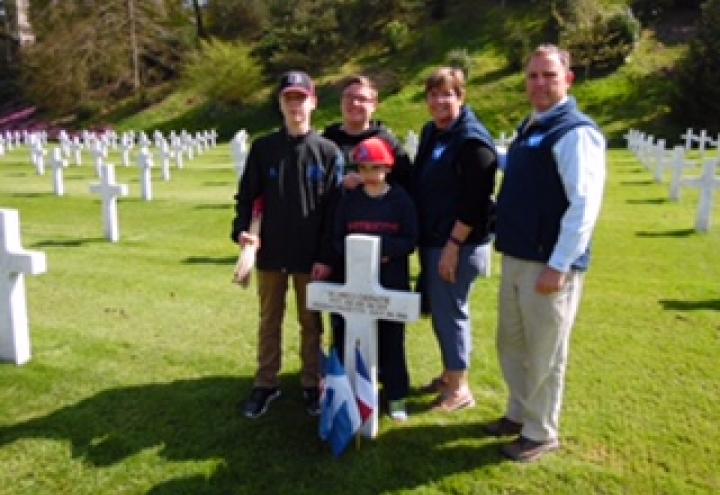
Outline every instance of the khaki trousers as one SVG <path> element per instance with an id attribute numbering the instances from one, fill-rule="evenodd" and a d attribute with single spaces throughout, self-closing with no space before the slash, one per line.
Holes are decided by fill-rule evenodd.
<path id="1" fill-rule="evenodd" d="M 502 276 L 499 298 L 499 313 L 497 347 L 500 363 L 505 380 L 509 388 L 509 397 L 506 414 L 509 419 L 523 424 L 522 435 L 536 441 L 545 441 L 559 438 L 559 423 L 570 337 L 581 295 L 584 276 L 578 272 L 569 272 L 565 287 L 559 292 L 549 295 L 538 294 L 535 290 L 535 282 L 546 264 L 522 260 L 504 254 L 502 264 Z"/>
<path id="2" fill-rule="evenodd" d="M 310 280 L 310 274 L 290 274 L 278 271 L 258 271 L 258 293 L 260 305 L 260 316 L 258 350 L 258 369 L 254 384 L 258 387 L 274 387 L 279 385 L 278 375 L 281 368 L 282 324 L 286 307 L 286 294 L 288 286 L 288 279 L 292 279 L 296 299 L 297 313 L 300 330 L 301 383 L 303 387 L 314 387 L 318 385 L 320 373 L 320 364 L 322 325 L 319 312 L 306 310 L 306 287 Z"/>

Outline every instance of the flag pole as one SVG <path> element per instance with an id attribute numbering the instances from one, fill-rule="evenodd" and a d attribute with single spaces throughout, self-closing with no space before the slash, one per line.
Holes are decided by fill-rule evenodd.
<path id="1" fill-rule="evenodd" d="M 361 446 L 361 436 L 359 431 L 358 431 L 355 436 L 356 444 L 356 451 L 360 450 Z M 358 375 L 357 370 L 354 377 L 353 376 L 354 381 L 355 393 L 357 394 L 358 385 L 357 383 L 358 379 Z M 360 346 L 360 340 L 356 338 L 355 342 L 355 346 L 356 350 L 358 350 Z M 357 367 L 357 362 L 356 365 Z"/>

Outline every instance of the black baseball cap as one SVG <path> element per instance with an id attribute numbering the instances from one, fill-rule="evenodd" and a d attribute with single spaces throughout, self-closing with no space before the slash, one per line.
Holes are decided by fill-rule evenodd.
<path id="1" fill-rule="evenodd" d="M 279 87 L 279 94 L 281 95 L 287 92 L 292 91 L 301 92 L 307 95 L 311 96 L 315 94 L 315 90 L 313 82 L 309 75 L 307 73 L 300 71 L 288 71 L 281 76 Z"/>

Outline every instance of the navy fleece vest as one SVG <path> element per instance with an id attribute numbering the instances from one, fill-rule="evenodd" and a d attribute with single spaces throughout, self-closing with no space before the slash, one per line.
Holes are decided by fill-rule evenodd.
<path id="1" fill-rule="evenodd" d="M 559 236 L 561 220 L 569 205 L 551 148 L 569 131 L 580 126 L 598 127 L 593 121 L 578 110 L 574 98 L 570 97 L 568 101 L 528 126 L 526 120 L 518 129 L 518 135 L 509 148 L 503 180 L 497 200 L 497 217 L 495 245 L 498 251 L 522 259 L 543 262 L 547 262 L 551 256 Z M 590 249 L 589 245 L 585 252 L 570 265 L 572 269 L 585 271 L 589 265 Z"/>
<path id="2" fill-rule="evenodd" d="M 460 183 L 462 179 L 456 166 L 455 160 L 463 142 L 476 139 L 495 151 L 495 146 L 491 135 L 468 107 L 464 106 L 458 119 L 447 132 L 439 132 L 434 123 L 430 122 L 422 130 L 414 174 L 415 177 L 413 191 L 418 212 L 420 229 L 419 246 L 442 246 L 446 243 L 457 217 L 457 206 L 460 200 Z M 469 239 L 469 242 L 483 242 L 483 239 Z"/>

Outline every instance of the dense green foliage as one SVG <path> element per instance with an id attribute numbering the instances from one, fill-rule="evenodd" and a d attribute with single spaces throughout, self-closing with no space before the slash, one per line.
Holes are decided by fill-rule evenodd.
<path id="1" fill-rule="evenodd" d="M 296 2 L 245 0 L 209 1 L 196 20 L 189 3 L 181 0 L 123 0 L 63 2 L 40 0 L 33 2 L 33 22 L 39 43 L 24 56 L 24 95 L 53 113 L 79 117 L 73 125 L 151 125 L 163 127 L 219 127 L 226 138 L 241 126 L 267 128 L 276 116 L 270 94 L 278 73 L 292 67 L 308 70 L 319 82 L 321 100 L 315 121 L 321 124 L 337 117 L 336 81 L 352 72 L 368 73 L 377 80 L 385 101 L 383 116 L 399 133 L 418 128 L 427 116 L 416 92 L 430 66 L 449 63 L 471 69 L 471 102 L 489 113 L 483 116 L 495 132 L 508 131 L 524 112 L 519 75 L 529 51 L 540 42 L 559 42 L 572 50 L 580 83 L 577 88 L 587 97 L 586 85 L 606 95 L 590 99 L 590 105 L 598 108 L 613 140 L 618 140 L 630 122 L 641 123 L 645 129 L 673 136 L 684 127 L 704 125 L 715 129 L 705 110 L 718 101 L 713 90 L 719 86 L 711 19 L 703 21 L 709 33 L 696 37 L 687 63 L 681 64 L 687 39 L 700 15 L 696 2 L 665 0 L 651 8 L 641 0 L 526 0 L 430 0 L 300 0 Z M 255 81 L 259 66 L 265 85 L 251 102 L 244 96 L 257 85 L 246 85 L 232 75 L 242 66 L 253 67 L 247 75 Z M 235 61 L 213 38 L 250 48 Z M 631 7 L 645 19 L 644 42 L 638 43 L 638 24 L 627 7 Z M 215 47 L 215 63 L 200 64 L 203 58 L 210 59 L 208 47 Z M 165 118 L 167 105 L 176 109 L 169 119 Z M 134 22 L 130 22 L 129 7 L 135 5 Z M 169 94 L 166 106 L 154 106 Z M 657 53 L 646 52 L 647 45 L 654 45 Z M 673 28 L 675 16 L 684 24 Z M 201 43 L 202 32 L 211 36 Z M 642 109 L 647 115 L 632 114 Z"/>
<path id="2" fill-rule="evenodd" d="M 640 35 L 640 24 L 629 9 L 618 6 L 609 7 L 592 0 L 567 0 L 562 7 L 554 10 L 554 16 L 559 26 L 559 44 L 572 53 L 573 67 L 581 69 L 586 79 L 592 71 L 607 73 L 618 68 L 623 63 L 625 58 L 632 50 Z"/>
<path id="3" fill-rule="evenodd" d="M 678 74 L 679 84 L 677 89 L 675 110 L 678 117 L 690 114 L 698 125 L 704 127 L 712 133 L 720 133 L 720 0 L 708 0 L 703 4 L 702 15 L 695 38 L 691 42 L 686 60 L 680 65 Z"/>
<path id="4" fill-rule="evenodd" d="M 229 241 L 232 196 L 236 188 L 229 147 L 224 145 L 174 171 L 172 182 L 155 181 L 153 202 L 140 200 L 137 168 L 116 167 L 119 181 L 130 185 L 130 197 L 119 200 L 121 241 L 113 246 L 102 239 L 100 204 L 87 188 L 96 179 L 92 165 L 66 169 L 66 197 L 53 196 L 51 176 L 37 176 L 23 149 L 0 158 L 0 205 L 20 210 L 23 246 L 48 254 L 48 274 L 26 278 L 34 359 L 24 367 L 0 365 L 0 495 L 167 495 L 466 494 L 531 495 L 626 494 L 708 495 L 720 492 L 720 431 L 717 427 L 720 366 L 716 351 L 720 332 L 720 264 L 720 205 L 715 204 L 713 232 L 702 236 L 692 231 L 698 194 L 685 190 L 679 203 L 668 202 L 667 185 L 657 184 L 628 152 L 612 150 L 604 207 L 594 242 L 594 259 L 586 281 L 584 299 L 573 335 L 562 426 L 563 451 L 535 465 L 521 466 L 502 460 L 499 450 L 504 441 L 483 436 L 481 426 L 501 414 L 506 398 L 494 344 L 499 266 L 495 257 L 492 278 L 479 280 L 472 296 L 474 347 L 471 381 L 478 407 L 451 415 L 429 412 L 433 397 L 413 394 L 409 402 L 410 422 L 399 426 L 383 416 L 378 440 L 364 442 L 338 461 L 317 438 L 317 420 L 304 414 L 299 384 L 298 331 L 293 297 L 289 297 L 284 337 L 283 394 L 266 416 L 252 422 L 237 414 L 234 404 L 250 391 L 255 364 L 257 300 L 254 286 L 245 292 L 229 282 L 238 249 Z M 408 325 L 407 346 L 412 385 L 422 385 L 439 371 L 441 357 L 428 319 Z M 121 163 L 114 152 L 109 161 Z"/>
<path id="5" fill-rule="evenodd" d="M 201 48 L 192 54 L 186 64 L 182 82 L 192 90 L 212 101 L 228 105 L 242 105 L 252 99 L 263 84 L 262 69 L 258 63 L 251 54 L 250 48 L 239 43 L 233 43 L 217 40 L 201 41 Z"/>
<path id="6" fill-rule="evenodd" d="M 76 112 L 88 116 L 104 111 L 115 101 L 142 92 L 145 88 L 176 77 L 179 73 L 184 56 L 193 41 L 187 30 L 192 28 L 179 0 L 156 2 L 132 0 L 85 0 L 81 2 L 40 2 L 33 5 L 33 23 L 37 36 L 37 42 L 22 53 L 22 77 L 25 97 L 42 108 L 61 114 Z"/>

